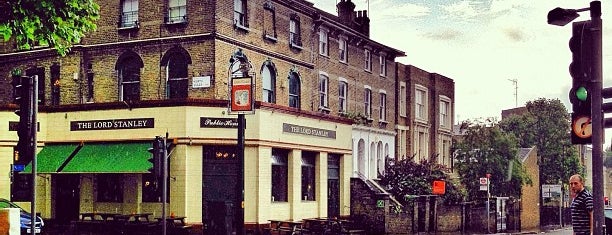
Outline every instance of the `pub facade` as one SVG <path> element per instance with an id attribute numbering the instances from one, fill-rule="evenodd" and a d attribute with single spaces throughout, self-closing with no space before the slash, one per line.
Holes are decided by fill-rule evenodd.
<path id="1" fill-rule="evenodd" d="M 18 139 L 14 124 L 20 119 L 14 114 L 12 75 L 38 76 L 39 109 L 38 113 L 36 206 L 43 217 L 65 222 L 77 219 L 81 213 L 151 213 L 155 218 L 161 215 L 161 191 L 150 172 L 151 144 L 156 136 L 167 136 L 170 144 L 167 213 L 186 217 L 186 222 L 211 234 L 228 234 L 235 229 L 235 211 L 238 206 L 244 208 L 244 226 L 248 228 L 263 226 L 271 219 L 298 220 L 305 218 L 345 216 L 350 214 L 350 178 L 362 172 L 375 177 L 381 157 L 392 157 L 394 150 L 394 136 L 395 57 L 404 56 L 402 52 L 369 39 L 369 20 L 364 12 L 355 13 L 351 1 L 342 0 L 346 11 L 339 17 L 320 11 L 307 1 L 220 1 L 202 6 L 194 2 L 147 0 L 100 1 L 100 17 L 96 31 L 90 34 L 65 57 L 58 57 L 51 48 L 39 47 L 25 51 L 16 50 L 11 41 L 0 45 L 0 111 L 0 129 L 9 131 L 0 132 L 0 169 L 10 169 L 10 177 L 0 177 L 0 197 L 9 198 L 27 207 L 30 201 L 31 159 L 22 159 L 14 150 Z M 237 116 L 230 112 L 231 79 L 237 69 L 245 69 L 253 78 L 252 103 L 254 111 L 245 115 L 244 150 L 244 169 L 239 168 Z M 237 203 L 237 176 L 244 173 L 244 203 Z M 363 164 L 356 162 L 355 145 L 364 141 L 365 150 L 360 152 Z M 233 67 L 234 61 L 241 61 L 245 67 Z"/>

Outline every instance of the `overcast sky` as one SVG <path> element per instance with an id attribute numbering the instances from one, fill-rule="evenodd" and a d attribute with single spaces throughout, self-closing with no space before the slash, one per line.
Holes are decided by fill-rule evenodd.
<path id="1" fill-rule="evenodd" d="M 568 69 L 571 59 L 568 43 L 572 31 L 571 23 L 563 27 L 547 24 L 547 13 L 556 7 L 575 9 L 588 8 L 590 1 L 566 0 L 370 0 L 368 5 L 367 0 L 351 0 L 357 5 L 356 10 L 369 10 L 371 39 L 405 52 L 406 56 L 396 60 L 402 63 L 413 65 L 427 71 L 441 74 L 455 80 L 455 122 L 469 119 L 492 117 L 500 118 L 502 110 L 522 106 L 527 102 L 541 97 L 561 100 L 571 112 L 568 96 L 571 80 Z M 610 86 L 612 75 L 611 31 L 606 20 L 607 13 L 612 15 L 612 2 L 602 2 L 604 87 Z M 310 0 L 317 8 L 336 14 L 336 0 Z M 577 21 L 590 19 L 589 12 L 583 12 Z M 517 95 L 515 98 L 515 86 L 511 80 L 517 80 Z M 607 133 L 607 140 L 612 137 Z"/>

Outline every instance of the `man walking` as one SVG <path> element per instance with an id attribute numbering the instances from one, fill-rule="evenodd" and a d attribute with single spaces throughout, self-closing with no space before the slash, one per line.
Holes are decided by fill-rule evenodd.
<path id="1" fill-rule="evenodd" d="M 585 189 L 584 184 L 584 180 L 582 176 L 578 174 L 570 176 L 570 187 L 571 191 L 576 195 L 572 202 L 571 207 L 572 224 L 574 233 L 576 235 L 588 235 L 592 234 L 593 216 L 593 199 L 592 194 Z"/>

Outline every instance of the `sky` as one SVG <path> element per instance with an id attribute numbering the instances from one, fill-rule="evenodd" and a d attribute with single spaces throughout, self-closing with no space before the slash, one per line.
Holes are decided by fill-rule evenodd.
<path id="1" fill-rule="evenodd" d="M 571 79 L 568 68 L 572 59 L 568 44 L 572 31 L 571 23 L 563 27 L 547 24 L 547 12 L 557 7 L 572 9 L 588 8 L 590 1 L 566 0 L 368 0 L 352 0 L 356 5 L 356 10 L 367 10 L 370 18 L 370 38 L 391 47 L 405 52 L 406 56 L 395 60 L 399 62 L 415 66 L 430 72 L 441 74 L 454 80 L 455 84 L 455 122 L 492 117 L 501 118 L 501 110 L 524 106 L 526 102 L 540 98 L 559 99 L 571 113 L 568 95 L 571 87 Z M 612 86 L 612 24 L 607 25 L 607 13 L 612 14 L 612 2 L 602 1 L 603 39 L 603 87 Z M 336 0 L 310 0 L 318 8 L 337 15 L 336 8 Z M 590 20 L 590 14 L 586 10 L 575 21 Z M 612 137 L 612 133 L 606 133 L 607 138 Z"/>

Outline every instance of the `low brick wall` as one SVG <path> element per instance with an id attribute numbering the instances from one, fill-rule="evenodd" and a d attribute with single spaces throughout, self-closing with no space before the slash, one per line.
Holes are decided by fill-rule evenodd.
<path id="1" fill-rule="evenodd" d="M 437 217 L 437 232 L 454 232 L 461 231 L 462 215 L 462 206 L 460 205 L 450 206 L 452 205 L 442 205 L 438 206 Z"/>

